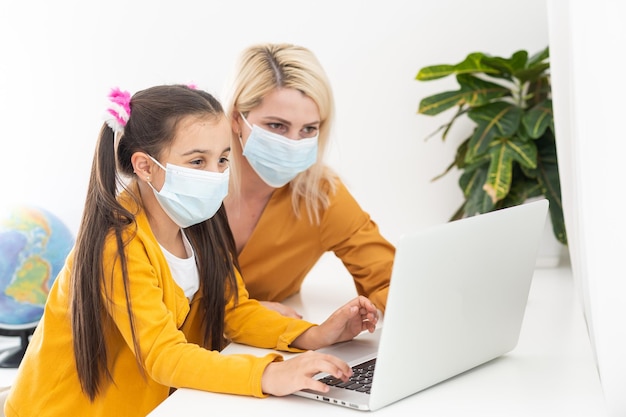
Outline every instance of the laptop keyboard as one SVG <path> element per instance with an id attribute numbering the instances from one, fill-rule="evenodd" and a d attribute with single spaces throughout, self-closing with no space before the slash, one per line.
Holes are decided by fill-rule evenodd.
<path id="1" fill-rule="evenodd" d="M 353 373 L 352 377 L 349 380 L 345 382 L 332 376 L 328 376 L 320 379 L 320 381 L 332 386 L 352 390 L 359 392 L 370 393 L 376 360 L 375 358 L 352 367 Z"/>

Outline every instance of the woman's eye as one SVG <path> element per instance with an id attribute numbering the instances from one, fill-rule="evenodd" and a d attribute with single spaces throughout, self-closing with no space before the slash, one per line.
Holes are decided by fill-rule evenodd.
<path id="1" fill-rule="evenodd" d="M 219 163 L 222 164 L 227 164 L 229 163 L 229 159 L 226 157 L 222 157 L 219 159 Z"/>
<path id="2" fill-rule="evenodd" d="M 201 159 L 195 159 L 197 160 L 192 160 L 190 163 L 193 165 L 198 166 L 202 165 L 204 161 Z"/>
<path id="3" fill-rule="evenodd" d="M 279 123 L 268 123 L 267 125 L 270 130 L 275 131 L 281 132 L 285 130 L 285 126 L 283 124 Z"/>
<path id="4" fill-rule="evenodd" d="M 315 136 L 318 130 L 318 128 L 314 126 L 308 126 L 302 129 L 302 130 L 304 137 L 311 137 Z"/>

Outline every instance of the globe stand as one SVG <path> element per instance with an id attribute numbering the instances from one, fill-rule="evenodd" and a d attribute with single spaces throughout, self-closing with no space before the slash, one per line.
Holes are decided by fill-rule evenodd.
<path id="1" fill-rule="evenodd" d="M 29 337 L 34 332 L 35 328 L 29 328 L 25 329 L 15 330 L 0 329 L 0 335 L 7 336 L 20 336 L 20 344 L 19 346 L 6 349 L 0 352 L 0 368 L 18 368 L 24 355 L 29 343 Z"/>

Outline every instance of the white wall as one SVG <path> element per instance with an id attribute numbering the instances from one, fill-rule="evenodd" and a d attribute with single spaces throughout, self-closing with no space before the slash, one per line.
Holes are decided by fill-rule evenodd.
<path id="1" fill-rule="evenodd" d="M 563 201 L 574 275 L 584 307 L 610 417 L 626 416 L 626 327 L 623 322 L 626 315 L 626 274 L 624 270 L 624 250 L 626 246 L 626 219 L 623 208 L 623 160 L 626 148 L 623 131 L 623 101 L 626 91 L 621 75 L 626 62 L 623 51 L 626 40 L 626 29 L 623 23 L 626 13 L 626 3 L 620 0 L 572 0 L 568 2 L 549 0 L 549 7 L 554 103 L 560 171 L 562 175 Z"/>
<path id="2" fill-rule="evenodd" d="M 51 209 L 76 231 L 81 213 L 93 151 L 109 88 L 116 85 L 133 92 L 154 84 L 193 82 L 220 97 L 239 50 L 253 42 L 282 41 L 301 44 L 313 50 L 327 70 L 335 91 L 338 117 L 330 159 L 365 209 L 370 212 L 388 238 L 394 242 L 406 226 L 445 222 L 462 201 L 455 174 L 433 183 L 429 181 L 449 164 L 459 140 L 470 132 L 461 132 L 444 144 L 436 137 L 425 143 L 424 138 L 448 118 L 437 119 L 415 114 L 421 97 L 455 86 L 452 80 L 424 83 L 413 80 L 421 66 L 461 61 L 469 52 L 480 51 L 506 56 L 521 48 L 532 53 L 548 45 L 546 0 L 484 0 L 477 2 L 462 0 L 391 0 L 383 2 L 371 0 L 242 0 L 214 1 L 110 0 L 106 1 L 36 0 L 19 2 L 2 1 L 0 8 L 0 163 L 1 204 L 29 201 Z"/>

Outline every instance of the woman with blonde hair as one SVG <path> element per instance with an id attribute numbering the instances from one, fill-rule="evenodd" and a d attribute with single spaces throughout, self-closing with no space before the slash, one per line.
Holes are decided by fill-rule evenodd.
<path id="1" fill-rule="evenodd" d="M 241 55 L 226 102 L 233 129 L 232 154 L 234 166 L 229 197 L 225 201 L 229 222 L 233 231 L 243 278 L 250 295 L 285 315 L 299 317 L 299 313 L 281 303 L 285 298 L 298 292 L 307 274 L 325 252 L 331 251 L 340 258 L 352 276 L 358 294 L 367 296 L 384 313 L 395 248 L 380 234 L 378 227 L 366 212 L 362 210 L 341 180 L 324 162 L 324 155 L 329 142 L 334 113 L 333 95 L 326 74 L 314 54 L 306 48 L 289 44 L 259 44 L 245 49 Z"/>

